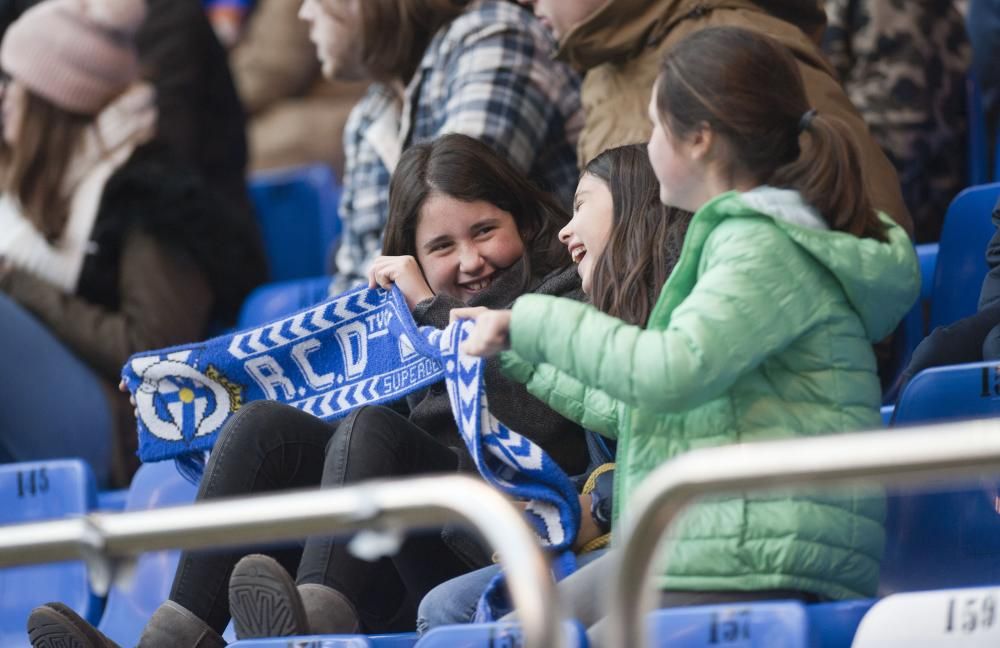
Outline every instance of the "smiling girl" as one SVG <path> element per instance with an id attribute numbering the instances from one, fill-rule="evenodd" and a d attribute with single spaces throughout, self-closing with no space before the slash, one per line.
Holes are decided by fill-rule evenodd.
<path id="1" fill-rule="evenodd" d="M 660 464 L 693 448 L 879 427 L 880 388 L 871 343 L 888 334 L 913 302 L 919 287 L 919 271 L 907 233 L 870 205 L 856 150 L 843 123 L 811 108 L 793 57 L 774 40 L 740 28 L 711 28 L 694 33 L 671 50 L 662 65 L 648 112 L 655 125 L 648 151 L 663 201 L 695 212 L 679 260 L 643 329 L 579 304 L 537 295 L 519 298 L 512 311 L 472 313 L 478 323 L 464 350 L 485 357 L 511 348 L 503 359 L 509 374 L 560 411 L 619 441 L 615 482 L 615 518 L 628 511 L 630 493 Z M 660 573 L 661 606 L 675 606 L 777 598 L 810 601 L 874 596 L 884 540 L 884 501 L 867 490 L 828 493 L 736 494 L 694 506 L 673 532 L 666 571 Z M 606 555 L 560 583 L 578 618 L 589 626 L 602 615 L 596 593 L 611 578 L 615 562 Z"/>
<path id="2" fill-rule="evenodd" d="M 691 214 L 662 204 L 659 200 L 659 185 L 648 158 L 645 145 L 636 144 L 609 149 L 590 162 L 581 176 L 575 193 L 573 219 L 559 232 L 559 238 L 577 265 L 577 272 L 589 301 L 603 312 L 638 326 L 645 326 L 660 291 L 677 262 Z M 420 604 L 417 626 L 421 633 L 438 626 L 471 622 L 479 597 L 498 571 L 499 566 L 491 566 L 463 575 L 432 590 Z M 580 503 L 583 514 L 574 549 L 578 554 L 578 566 L 585 565 L 603 554 L 610 528 L 612 495 L 610 465 L 603 465 L 594 471 Z M 558 398 L 555 382 L 548 382 L 546 369 L 539 370 L 525 363 L 518 366 L 510 365 L 507 371 L 532 376 L 527 382 L 528 390 L 538 389 L 537 395 L 550 402 Z M 605 421 L 581 419 L 583 426 L 599 430 L 606 428 Z M 559 384 L 564 387 L 577 385 L 563 376 Z"/>
<path id="3" fill-rule="evenodd" d="M 374 285 L 399 285 L 419 325 L 446 326 L 451 308 L 468 304 L 502 308 L 526 292 L 579 298 L 579 280 L 556 235 L 569 218 L 547 194 L 542 193 L 486 145 L 465 135 L 448 135 L 432 143 L 414 146 L 404 153 L 392 184 L 387 255 L 377 259 L 370 274 Z M 138 644 L 144 648 L 225 646 L 220 635 L 233 615 L 238 638 L 250 637 L 413 630 L 417 603 L 434 586 L 469 569 L 437 533 L 408 537 L 397 556 L 372 563 L 351 556 L 344 543 L 328 537 L 311 537 L 303 546 L 266 549 L 268 556 L 233 553 L 183 552 L 169 599 L 151 618 Z M 200 486 L 198 500 L 319 486 L 332 488 L 371 479 L 475 469 L 457 430 L 443 382 L 411 396 L 396 408 L 373 406 L 359 409 L 335 426 L 287 405 L 259 400 L 238 410 L 220 434 Z M 497 363 L 487 363 L 486 381 L 491 411 L 502 421 L 539 444 L 570 474 L 582 473 L 588 464 L 586 442 L 581 429 L 502 376 Z M 108 647 L 114 645 L 65 607 L 54 604 L 34 610 L 28 628 L 35 646 L 57 638 L 71 645 Z"/>

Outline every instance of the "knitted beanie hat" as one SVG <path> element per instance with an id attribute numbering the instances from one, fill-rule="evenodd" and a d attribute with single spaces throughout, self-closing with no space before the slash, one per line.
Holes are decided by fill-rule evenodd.
<path id="1" fill-rule="evenodd" d="M 128 87 L 139 76 L 139 64 L 133 38 L 145 17 L 145 0 L 45 0 L 31 8 L 9 27 L 0 46 L 0 64 L 5 72 L 26 86 L 29 90 L 68 111 L 93 116 Z"/>

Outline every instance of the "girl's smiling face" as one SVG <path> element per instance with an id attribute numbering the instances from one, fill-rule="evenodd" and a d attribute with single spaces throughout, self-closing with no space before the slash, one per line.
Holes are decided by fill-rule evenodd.
<path id="1" fill-rule="evenodd" d="M 573 219 L 559 232 L 559 239 L 567 248 L 573 261 L 577 264 L 583 291 L 587 294 L 591 294 L 593 270 L 609 239 L 612 226 L 614 213 L 612 195 L 606 182 L 586 172 L 579 181 L 574 201 Z"/>
<path id="2" fill-rule="evenodd" d="M 429 286 L 436 293 L 442 293 L 467 302 L 476 295 L 489 288 L 499 273 L 510 267 L 524 255 L 524 245 L 513 216 L 485 201 L 465 202 L 441 193 L 432 193 L 421 208 L 415 233 L 416 255 Z"/>

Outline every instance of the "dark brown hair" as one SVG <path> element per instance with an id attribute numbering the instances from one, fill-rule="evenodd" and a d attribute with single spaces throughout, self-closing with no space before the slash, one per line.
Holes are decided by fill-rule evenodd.
<path id="1" fill-rule="evenodd" d="M 666 54 L 657 82 L 656 104 L 660 119 L 672 136 L 683 138 L 705 125 L 721 138 L 731 153 L 729 172 L 744 174 L 758 183 L 798 190 L 806 203 L 817 209 L 832 229 L 885 241 L 885 229 L 871 204 L 861 170 L 859 156 L 845 123 L 821 112 L 803 123 L 803 117 L 810 109 L 800 71 L 789 49 L 767 36 L 737 27 L 712 27 L 691 34 Z"/>
<path id="2" fill-rule="evenodd" d="M 662 205 L 659 198 L 659 184 L 650 164 L 645 145 L 636 144 L 610 149 L 597 156 L 586 166 L 584 173 L 595 177 L 607 184 L 612 197 L 613 213 L 612 227 L 607 245 L 594 265 L 590 298 L 593 305 L 601 311 L 635 325 L 644 327 L 663 287 L 677 262 L 691 216 L 690 212 Z"/>
<path id="3" fill-rule="evenodd" d="M 415 145 L 404 152 L 392 176 L 390 187 L 389 215 L 384 237 L 383 252 L 387 255 L 416 255 L 415 233 L 423 204 L 431 194 L 442 194 L 466 202 L 484 201 L 512 215 L 526 250 L 525 286 L 532 274 L 542 276 L 568 263 L 565 250 L 558 239 L 558 232 L 569 220 L 569 216 L 552 197 L 535 186 L 509 162 L 484 143 L 466 135 L 447 134 L 431 142 Z"/>
<path id="4" fill-rule="evenodd" d="M 49 241 L 55 241 L 62 233 L 68 216 L 70 195 L 65 184 L 65 177 L 71 160 L 93 118 L 69 112 L 27 90 L 22 124 L 14 146 L 6 149 L 4 189 L 21 203 L 23 214 Z"/>
<path id="5" fill-rule="evenodd" d="M 360 0 L 361 22 L 361 61 L 372 78 L 381 82 L 398 80 L 407 83 L 412 77 L 435 33 L 463 12 L 469 0 Z"/>

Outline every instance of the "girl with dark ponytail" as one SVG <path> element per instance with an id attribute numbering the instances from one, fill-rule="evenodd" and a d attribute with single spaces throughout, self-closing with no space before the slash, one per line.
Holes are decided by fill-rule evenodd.
<path id="1" fill-rule="evenodd" d="M 832 229 L 885 242 L 885 227 L 870 203 L 861 172 L 860 158 L 843 121 L 816 111 L 808 103 L 799 69 L 787 47 L 749 30 L 729 27 L 704 30 L 689 37 L 665 57 L 655 89 L 651 117 L 660 130 L 654 132 L 650 149 L 657 151 L 661 133 L 671 140 L 698 138 L 700 142 L 716 141 L 721 145 L 712 150 L 712 158 L 723 175 L 728 175 L 742 185 L 755 186 L 766 185 L 797 190 L 806 205 L 812 206 Z"/>
<path id="2" fill-rule="evenodd" d="M 618 441 L 612 535 L 635 489 L 658 465 L 693 448 L 878 428 L 881 396 L 872 343 L 891 332 L 919 292 L 919 270 L 908 234 L 869 204 L 855 150 L 838 121 L 810 109 L 799 72 L 786 51 L 767 37 L 733 27 L 703 29 L 677 44 L 663 62 L 649 109 L 655 127 L 647 150 L 663 203 L 693 213 L 677 263 L 643 327 L 600 312 L 592 306 L 544 296 L 520 296 L 511 310 L 465 313 L 477 323 L 463 350 L 482 357 L 500 354 L 511 375 L 562 414 Z M 658 583 L 664 607 L 768 599 L 828 600 L 870 597 L 876 593 L 884 536 L 884 502 L 868 489 L 847 489 L 831 492 L 740 493 L 704 502 L 690 509 L 674 533 Z M 559 583 L 576 619 L 593 624 L 602 616 L 597 598 L 615 570 L 614 549 Z"/>

